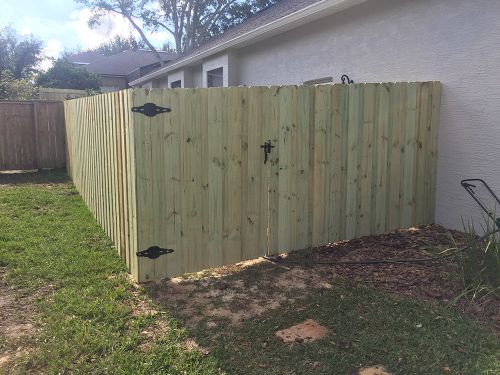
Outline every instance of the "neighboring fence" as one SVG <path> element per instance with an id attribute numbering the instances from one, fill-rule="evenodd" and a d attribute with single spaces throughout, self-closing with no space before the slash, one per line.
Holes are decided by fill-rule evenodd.
<path id="1" fill-rule="evenodd" d="M 39 100 L 47 100 L 62 101 L 67 100 L 84 97 L 88 96 L 88 92 L 86 90 L 66 89 L 49 88 L 45 88 L 39 87 Z"/>
<path id="2" fill-rule="evenodd" d="M 64 123 L 64 108 L 62 102 L 40 101 L 0 101 L 0 171 L 13 170 L 26 170 L 42 168 L 61 168 L 65 166 L 66 156 L 65 130 Z"/>
<path id="3" fill-rule="evenodd" d="M 75 184 L 101 224 L 112 237 L 135 278 L 141 281 L 180 274 L 260 256 L 269 253 L 284 252 L 374 233 L 434 222 L 437 146 L 440 99 L 440 82 L 418 83 L 401 83 L 233 88 L 154 90 L 148 93 L 143 90 L 125 91 L 65 102 L 69 152 L 69 170 Z M 170 108 L 171 112 L 148 117 L 130 110 L 147 102 Z M 173 253 L 152 260 L 135 254 L 153 246 L 174 249 Z M 269 139 L 273 147 L 266 163 L 262 146 Z"/>

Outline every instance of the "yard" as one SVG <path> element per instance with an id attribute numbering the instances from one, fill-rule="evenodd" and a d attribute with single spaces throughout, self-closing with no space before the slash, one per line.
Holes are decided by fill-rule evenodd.
<path id="1" fill-rule="evenodd" d="M 55 171 L 28 175 L 0 175 L 0 373 L 193 374 L 436 374 L 496 374 L 500 372 L 499 310 L 498 301 L 480 304 L 462 302 L 451 304 L 461 290 L 459 268 L 448 259 L 434 264 L 347 266 L 325 264 L 334 260 L 392 257 L 417 257 L 450 245 L 450 237 L 444 228 L 431 226 L 339 243 L 307 253 L 297 252 L 277 264 L 261 259 L 154 283 L 138 285 L 130 278 L 124 264 L 64 173 Z M 312 342 L 312 336 L 298 337 L 286 344 L 275 333 L 308 320 L 313 320 L 325 328 L 323 338 Z M 460 242 L 461 233 L 455 235 Z"/>

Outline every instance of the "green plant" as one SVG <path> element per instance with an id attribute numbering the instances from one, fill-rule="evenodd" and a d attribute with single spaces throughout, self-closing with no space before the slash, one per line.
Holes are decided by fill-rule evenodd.
<path id="1" fill-rule="evenodd" d="M 485 234 L 482 238 L 478 235 L 473 224 L 469 223 L 464 226 L 466 234 L 465 239 L 465 246 L 459 250 L 457 245 L 454 252 L 454 256 L 461 269 L 464 290 L 462 295 L 466 294 L 474 298 L 488 294 L 494 294 L 500 298 L 499 292 L 500 290 L 500 243 L 499 232 L 491 221 L 485 220 L 486 224 L 482 226 Z"/>

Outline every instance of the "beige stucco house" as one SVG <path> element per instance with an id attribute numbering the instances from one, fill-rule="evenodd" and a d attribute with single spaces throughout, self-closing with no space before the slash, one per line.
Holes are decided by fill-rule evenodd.
<path id="1" fill-rule="evenodd" d="M 299 84 L 330 81 L 339 82 L 342 74 L 347 74 L 356 82 L 413 81 L 439 80 L 443 85 L 439 149 L 436 221 L 448 227 L 462 228 L 462 218 L 474 217 L 479 222 L 480 214 L 475 205 L 458 184 L 463 177 L 482 177 L 500 194 L 500 49 L 500 0 L 283 0 L 276 5 L 265 10 L 219 37 L 160 69 L 132 82 L 135 87 L 207 87 L 211 86 Z"/>

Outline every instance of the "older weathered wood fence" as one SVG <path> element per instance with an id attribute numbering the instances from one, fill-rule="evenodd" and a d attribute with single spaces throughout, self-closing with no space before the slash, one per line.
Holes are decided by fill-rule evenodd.
<path id="1" fill-rule="evenodd" d="M 78 98 L 89 96 L 88 92 L 86 90 L 68 89 L 45 88 L 39 87 L 39 100 L 50 100 L 63 101 Z"/>
<path id="2" fill-rule="evenodd" d="M 134 276 L 141 281 L 184 273 L 273 253 L 318 246 L 332 241 L 434 222 L 437 148 L 440 99 L 440 84 L 436 82 L 341 85 L 225 88 L 125 91 L 65 102 L 69 152 L 69 171 L 78 189 L 100 222 L 113 239 Z M 148 102 L 171 108 L 172 112 L 150 117 L 131 112 L 131 106 L 140 106 Z M 136 256 L 136 252 L 156 246 L 175 250 L 154 260 Z M 267 164 L 261 146 L 269 139 L 273 145 Z"/>
<path id="3" fill-rule="evenodd" d="M 54 101 L 0 101 L 0 171 L 9 170 L 27 170 L 41 168 L 61 168 L 65 166 L 66 156 L 66 151 L 63 103 Z"/>

